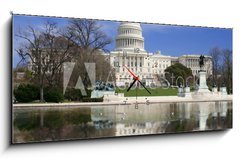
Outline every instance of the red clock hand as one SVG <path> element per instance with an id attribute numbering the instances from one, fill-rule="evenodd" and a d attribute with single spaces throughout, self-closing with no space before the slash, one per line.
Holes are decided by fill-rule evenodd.
<path id="1" fill-rule="evenodd" d="M 124 66 L 132 76 L 133 76 L 135 80 L 139 81 L 139 79 L 130 69 L 125 66 Z"/>
<path id="2" fill-rule="evenodd" d="M 144 85 L 139 79 L 130 69 L 125 66 L 124 66 L 128 71 L 134 78 L 134 80 L 132 84 L 130 86 L 127 91 L 131 90 L 130 89 L 137 80 L 146 90 L 147 90 L 150 95 L 151 93 Z"/>

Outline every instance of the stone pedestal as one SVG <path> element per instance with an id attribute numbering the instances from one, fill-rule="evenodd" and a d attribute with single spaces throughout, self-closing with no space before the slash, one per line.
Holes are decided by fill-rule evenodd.
<path id="1" fill-rule="evenodd" d="M 115 95 L 115 91 L 105 91 L 93 90 L 91 93 L 91 98 L 100 98 L 104 96 L 105 95 Z"/>
<path id="2" fill-rule="evenodd" d="M 217 87 L 213 87 L 212 90 L 213 93 L 218 93 Z"/>
<path id="3" fill-rule="evenodd" d="M 226 87 L 221 87 L 220 90 L 221 95 L 227 95 Z"/>
<path id="4" fill-rule="evenodd" d="M 184 89 L 181 87 L 179 87 L 178 90 L 178 97 L 184 97 Z"/>
<path id="5" fill-rule="evenodd" d="M 185 87 L 184 92 L 184 97 L 191 97 L 190 87 Z"/>
<path id="6" fill-rule="evenodd" d="M 209 93 L 210 92 L 207 85 L 206 80 L 206 71 L 201 70 L 200 72 L 199 70 L 199 88 L 197 92 L 202 93 Z"/>

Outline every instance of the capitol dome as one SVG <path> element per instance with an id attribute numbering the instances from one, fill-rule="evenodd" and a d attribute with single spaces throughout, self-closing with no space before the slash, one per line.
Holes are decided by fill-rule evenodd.
<path id="1" fill-rule="evenodd" d="M 125 49 L 128 50 L 137 49 L 137 48 L 142 51 L 144 51 L 144 39 L 142 35 L 142 29 L 139 23 L 132 23 L 125 22 L 121 23 L 118 29 L 118 34 L 116 38 L 116 50 L 121 50 Z"/>

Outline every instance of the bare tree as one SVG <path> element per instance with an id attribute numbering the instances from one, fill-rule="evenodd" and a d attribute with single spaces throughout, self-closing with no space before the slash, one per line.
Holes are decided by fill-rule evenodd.
<path id="1" fill-rule="evenodd" d="M 221 57 L 221 50 L 217 47 L 214 48 L 209 51 L 209 54 L 212 58 L 212 79 L 215 84 L 215 85 L 220 86 L 220 83 L 218 81 L 218 77 L 220 73 Z"/>
<path id="2" fill-rule="evenodd" d="M 70 79 L 70 87 L 74 87 L 77 81 L 79 76 L 81 76 L 83 83 L 85 87 L 90 87 L 91 83 L 86 70 L 84 63 L 95 63 L 96 65 L 96 73 L 97 79 L 102 78 L 107 76 L 111 68 L 109 62 L 105 60 L 105 56 L 101 53 L 109 51 L 105 49 L 106 45 L 107 45 L 111 43 L 111 39 L 107 37 L 107 35 L 101 30 L 101 26 L 98 25 L 96 21 L 92 20 L 83 19 L 79 19 L 77 20 L 71 20 L 69 25 L 66 30 L 64 35 L 75 45 L 74 52 L 73 60 L 76 62 L 73 71 L 72 75 Z"/>
<path id="3" fill-rule="evenodd" d="M 232 51 L 227 49 L 226 49 L 224 50 L 223 51 L 223 67 L 224 73 L 223 71 L 224 82 L 227 88 L 228 95 L 229 94 L 233 93 L 232 92 Z"/>
<path id="4" fill-rule="evenodd" d="M 227 88 L 227 93 L 230 94 L 232 93 L 232 51 L 227 49 L 222 49 L 215 47 L 209 51 L 209 55 L 212 56 L 212 61 L 213 79 L 212 79 L 218 87 L 226 86 Z"/>
<path id="5" fill-rule="evenodd" d="M 48 81 L 49 86 L 61 86 L 60 84 L 60 80 L 62 77 L 62 67 L 64 62 L 71 61 L 73 52 L 72 53 L 71 47 L 72 49 L 73 45 L 69 39 L 67 39 L 60 34 L 62 34 L 57 28 L 56 24 L 47 22 L 46 26 L 45 24 L 45 29 L 43 33 L 44 42 L 43 45 L 45 49 L 45 51 L 47 55 L 47 59 L 46 59 L 44 64 L 45 68 L 44 72 L 47 72 L 46 77 L 47 83 Z"/>
<path id="6" fill-rule="evenodd" d="M 24 45 L 16 50 L 21 59 L 24 60 L 29 58 L 31 62 L 34 66 L 36 72 L 35 72 L 38 76 L 38 82 L 40 89 L 40 100 L 43 101 L 43 75 L 44 77 L 42 65 L 44 57 L 42 54 L 42 46 L 43 40 L 38 31 L 31 26 L 29 26 L 22 32 L 20 32 L 15 35 L 17 37 L 25 40 L 26 41 L 25 45 Z"/>
<path id="7" fill-rule="evenodd" d="M 69 41 L 59 36 L 57 26 L 56 24 L 48 21 L 42 29 L 36 28 L 29 26 L 23 30 L 20 30 L 15 36 L 26 42 L 15 50 L 21 58 L 21 61 L 25 61 L 28 60 L 31 68 L 34 74 L 34 76 L 37 80 L 37 84 L 39 85 L 40 91 L 40 101 L 43 102 L 44 100 L 44 94 L 43 90 L 45 85 L 44 80 L 47 80 L 50 85 L 52 85 L 55 78 L 56 72 L 60 72 L 62 63 L 70 59 L 70 52 L 68 51 L 71 45 Z"/>
<path id="8" fill-rule="evenodd" d="M 73 71 L 73 75 L 70 80 L 72 84 L 76 84 L 79 74 L 82 78 L 83 82 L 86 87 L 90 86 L 91 83 L 84 65 L 85 62 L 92 62 L 96 64 L 96 73 L 97 77 L 106 77 L 110 69 L 110 65 L 109 62 L 105 61 L 105 57 L 102 53 L 107 51 L 104 47 L 112 42 L 111 41 L 104 32 L 101 31 L 101 27 L 98 25 L 96 21 L 92 20 L 80 19 L 82 20 L 71 20 L 68 25 L 64 28 L 59 29 L 55 23 L 51 22 L 46 22 L 44 26 L 40 28 L 34 28 L 33 26 L 29 26 L 21 30 L 15 34 L 15 37 L 19 38 L 25 43 L 15 50 L 21 58 L 21 61 L 29 62 L 28 66 L 31 68 L 38 85 L 40 89 L 40 101 L 43 102 L 44 100 L 44 95 L 43 88 L 46 86 L 55 86 L 60 84 L 62 77 L 63 73 L 62 71 L 63 63 L 72 61 L 76 63 Z"/>

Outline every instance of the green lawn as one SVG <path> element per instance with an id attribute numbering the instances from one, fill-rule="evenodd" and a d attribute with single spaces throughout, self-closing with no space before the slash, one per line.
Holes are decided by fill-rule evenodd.
<path id="1" fill-rule="evenodd" d="M 131 90 L 128 92 L 127 93 L 127 89 L 122 90 L 118 89 L 115 91 L 119 93 L 124 93 L 125 98 L 126 97 L 129 97 L 136 96 L 136 92 L 137 94 L 137 96 L 177 96 L 177 89 L 173 88 L 163 89 L 165 88 L 158 88 L 154 89 L 146 88 L 152 93 L 150 94 L 143 88 L 138 88 L 140 89 Z"/>

